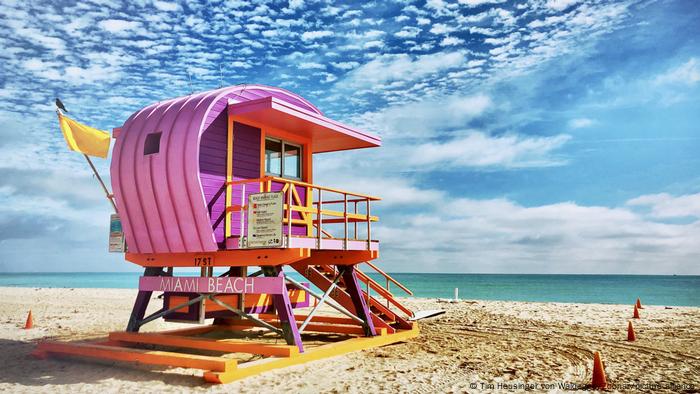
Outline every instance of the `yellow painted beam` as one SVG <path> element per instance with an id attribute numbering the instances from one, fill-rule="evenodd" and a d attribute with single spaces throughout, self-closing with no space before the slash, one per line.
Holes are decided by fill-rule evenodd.
<path id="1" fill-rule="evenodd" d="M 207 382 L 214 383 L 226 383 L 275 369 L 296 365 L 325 358 L 332 357 L 356 351 L 403 341 L 419 336 L 418 325 L 414 323 L 412 330 L 400 330 L 393 334 L 388 334 L 372 337 L 355 338 L 317 347 L 292 358 L 276 358 L 253 364 L 247 367 L 243 364 L 236 369 L 224 372 L 204 372 L 204 378 Z"/>

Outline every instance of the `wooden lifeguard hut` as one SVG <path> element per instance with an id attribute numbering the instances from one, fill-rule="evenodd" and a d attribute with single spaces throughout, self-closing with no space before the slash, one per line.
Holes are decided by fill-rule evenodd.
<path id="1" fill-rule="evenodd" d="M 126 249 L 125 260 L 145 268 L 126 331 L 111 333 L 107 342 L 81 344 L 52 342 L 40 343 L 35 355 L 62 354 L 201 368 L 207 381 L 222 383 L 267 370 L 360 349 L 400 341 L 418 335 L 417 325 L 409 320 L 414 313 L 395 299 L 390 286 L 412 293 L 372 263 L 379 255 L 379 241 L 373 238 L 372 223 L 379 221 L 372 208 L 379 198 L 313 183 L 313 154 L 381 146 L 380 138 L 330 119 L 305 99 L 284 89 L 258 85 L 239 85 L 154 103 L 138 111 L 112 133 L 115 141 L 111 165 L 111 181 Z M 238 365 L 235 359 L 169 351 L 147 351 L 134 345 L 158 346 L 231 353 L 258 353 L 264 360 Z M 156 319 L 203 324 L 213 317 L 213 324 L 162 333 L 139 333 L 140 326 Z M 247 337 L 262 330 L 284 338 L 286 345 L 210 336 L 214 333 L 237 333 Z M 337 337 L 333 343 L 305 347 L 304 338 L 311 332 L 315 342 L 321 333 Z M 162 305 L 155 313 L 145 316 L 154 292 L 163 292 Z M 361 265 L 371 270 L 384 286 L 359 269 Z M 322 304 L 335 311 L 334 315 L 319 314 Z"/>

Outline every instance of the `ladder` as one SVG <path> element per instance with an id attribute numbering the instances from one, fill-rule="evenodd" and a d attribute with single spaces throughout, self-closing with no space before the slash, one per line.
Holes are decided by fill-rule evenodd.
<path id="1" fill-rule="evenodd" d="M 384 328 L 388 334 L 392 334 L 399 330 L 411 329 L 413 325 L 408 319 L 413 316 L 413 312 L 398 301 L 388 288 L 383 287 L 367 275 L 355 268 L 358 280 L 365 284 L 365 290 L 361 290 L 367 304 L 374 327 L 378 329 Z M 350 311 L 355 311 L 351 297 L 348 293 L 343 278 L 338 279 L 338 271 L 335 265 L 314 265 L 292 264 L 293 268 L 325 293 L 337 281 L 336 287 L 328 294 L 332 299 Z M 390 282 L 395 284 L 412 296 L 410 291 L 390 276 L 369 263 L 366 263 L 387 279 L 387 287 Z M 371 294 L 373 289 L 380 298 Z"/>

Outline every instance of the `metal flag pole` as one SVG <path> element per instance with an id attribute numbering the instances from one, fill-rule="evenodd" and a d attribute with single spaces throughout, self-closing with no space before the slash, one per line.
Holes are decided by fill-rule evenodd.
<path id="1" fill-rule="evenodd" d="M 113 207 L 115 213 L 118 213 L 116 205 L 114 201 L 113 194 L 110 193 L 105 184 L 94 165 L 88 155 L 84 154 L 83 155 L 87 161 L 95 175 L 101 186 L 107 198 L 110 202 Z"/>
<path id="2" fill-rule="evenodd" d="M 114 201 L 114 197 L 112 193 L 110 193 L 107 187 L 90 158 L 89 156 L 83 153 L 83 155 L 93 172 L 100 184 L 107 198 L 110 202 L 113 208 L 115 213 L 118 213 L 116 205 Z M 58 107 L 56 110 L 60 121 L 60 117 L 64 115 Z"/>

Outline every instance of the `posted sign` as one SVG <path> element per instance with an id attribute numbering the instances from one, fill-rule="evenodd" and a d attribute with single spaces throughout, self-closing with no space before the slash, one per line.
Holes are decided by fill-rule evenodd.
<path id="1" fill-rule="evenodd" d="M 125 252 L 125 242 L 124 235 L 120 218 L 118 214 L 112 214 L 110 218 L 110 225 L 109 248 L 109 252 L 114 252 L 121 253 Z"/>
<path id="2" fill-rule="evenodd" d="M 284 207 L 284 192 L 269 192 L 252 194 L 248 196 L 247 223 L 247 248 L 268 248 L 281 247 L 283 240 L 282 234 Z"/>

